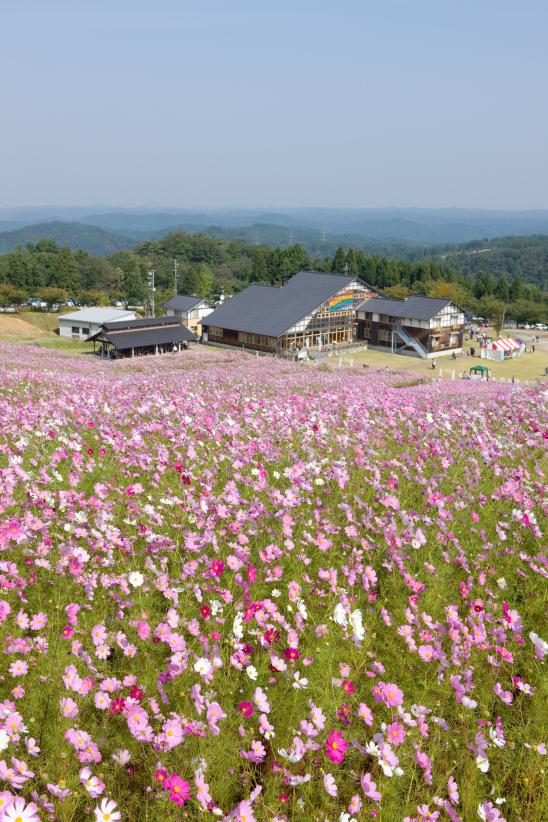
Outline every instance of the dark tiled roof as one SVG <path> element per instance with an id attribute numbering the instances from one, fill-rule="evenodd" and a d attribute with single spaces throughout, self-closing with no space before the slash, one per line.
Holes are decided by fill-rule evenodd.
<path id="1" fill-rule="evenodd" d="M 163 309 L 171 309 L 186 312 L 191 310 L 200 303 L 204 301 L 204 298 L 200 297 L 185 295 L 178 295 L 163 305 Z"/>
<path id="2" fill-rule="evenodd" d="M 194 334 L 181 324 L 171 324 L 173 325 L 132 330 L 99 332 L 94 338 L 109 342 L 119 351 L 155 345 L 171 345 L 183 342 L 196 341 Z"/>
<path id="3" fill-rule="evenodd" d="M 280 336 L 288 329 L 331 297 L 355 281 L 357 277 L 328 274 L 321 272 L 301 271 L 292 277 L 283 288 L 254 284 L 230 299 L 203 320 L 205 327 L 213 326 L 276 337 Z"/>
<path id="4" fill-rule="evenodd" d="M 357 310 L 360 312 L 373 312 L 399 318 L 407 318 L 421 320 L 431 320 L 437 313 L 451 302 L 449 299 L 445 299 L 417 296 L 411 296 L 403 300 L 379 297 L 375 297 L 365 301 L 359 305 Z"/>
<path id="5" fill-rule="evenodd" d="M 104 323 L 98 332 L 88 338 L 90 340 L 108 341 L 119 350 L 124 350 L 155 345 L 161 345 L 195 341 L 195 335 L 181 323 L 173 317 L 155 317 L 109 323 Z"/>
<path id="6" fill-rule="evenodd" d="M 173 317 L 149 317 L 151 318 L 146 318 L 108 322 L 102 324 L 100 328 L 109 331 L 117 331 L 125 329 L 137 329 L 155 327 L 166 325 L 172 325 L 178 321 Z"/>

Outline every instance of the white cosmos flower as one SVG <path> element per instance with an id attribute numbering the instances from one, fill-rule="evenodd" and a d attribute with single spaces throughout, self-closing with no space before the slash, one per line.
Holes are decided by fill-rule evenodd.
<path id="1" fill-rule="evenodd" d="M 257 679 L 258 675 L 257 669 L 253 665 L 249 665 L 246 669 L 246 673 L 249 678 L 253 681 Z"/>
<path id="2" fill-rule="evenodd" d="M 308 685 L 308 679 L 304 677 L 301 678 L 298 671 L 294 673 L 294 680 L 295 680 L 292 684 L 295 689 L 305 689 Z"/>
<path id="3" fill-rule="evenodd" d="M 344 606 L 339 602 L 338 602 L 335 608 L 334 613 L 334 621 L 338 624 L 344 627 L 347 625 L 347 618 Z"/>
<path id="4" fill-rule="evenodd" d="M 241 613 L 237 613 L 234 619 L 233 624 L 233 633 L 236 638 L 239 639 L 243 638 L 244 633 L 243 624 L 243 616 Z"/>
<path id="5" fill-rule="evenodd" d="M 0 729 L 0 751 L 1 751 L 5 750 L 8 746 L 10 739 L 8 735 L 4 729 Z"/>
<path id="6" fill-rule="evenodd" d="M 490 764 L 487 758 L 480 755 L 476 757 L 476 763 L 479 770 L 485 773 L 489 770 L 489 766 Z"/>
<path id="7" fill-rule="evenodd" d="M 353 631 L 353 637 L 356 641 L 361 642 L 364 638 L 365 634 L 365 630 L 363 624 L 362 618 L 362 614 L 360 609 L 355 609 L 351 614 L 349 620 L 351 626 Z"/>
<path id="8" fill-rule="evenodd" d="M 141 587 L 144 582 L 144 578 L 143 574 L 137 571 L 129 573 L 128 579 L 129 583 L 135 588 Z"/>
<path id="9" fill-rule="evenodd" d="M 26 804 L 24 799 L 20 797 L 14 798 L 14 801 L 5 807 L 2 817 L 3 822 L 31 822 L 40 818 L 37 816 L 38 808 L 34 803 Z"/>
<path id="10" fill-rule="evenodd" d="M 370 755 L 378 758 L 380 755 L 380 750 L 376 744 L 372 741 L 366 743 L 365 748 L 368 754 Z"/>
<path id="11" fill-rule="evenodd" d="M 501 748 L 505 746 L 505 741 L 499 736 L 495 728 L 490 728 L 489 733 L 491 739 L 496 746 Z"/>
<path id="12" fill-rule="evenodd" d="M 117 808 L 115 801 L 104 798 L 101 803 L 100 806 L 95 809 L 96 822 L 117 822 L 121 819 L 121 815 Z"/>
<path id="13" fill-rule="evenodd" d="M 196 662 L 193 667 L 195 672 L 201 674 L 199 675 L 206 676 L 210 672 L 212 668 L 212 664 L 208 659 L 204 658 L 199 658 Z"/>

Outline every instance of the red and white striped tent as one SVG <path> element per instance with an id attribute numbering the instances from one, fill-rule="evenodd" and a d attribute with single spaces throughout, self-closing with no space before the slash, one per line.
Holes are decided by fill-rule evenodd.
<path id="1" fill-rule="evenodd" d="M 482 347 L 481 352 L 481 357 L 486 359 L 502 361 L 502 360 L 518 356 L 524 353 L 525 349 L 525 344 L 520 340 L 513 338 L 500 338 Z"/>

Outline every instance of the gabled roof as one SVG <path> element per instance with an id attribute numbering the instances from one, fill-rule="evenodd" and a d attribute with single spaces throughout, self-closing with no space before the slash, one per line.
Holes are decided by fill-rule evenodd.
<path id="1" fill-rule="evenodd" d="M 106 330 L 111 331 L 118 331 L 126 329 L 138 329 L 177 324 L 179 322 L 175 317 L 154 317 L 122 320 L 113 322 L 104 322 L 101 327 Z"/>
<path id="2" fill-rule="evenodd" d="M 203 325 L 220 327 L 228 329 L 277 337 L 340 291 L 357 280 L 357 277 L 328 274 L 322 272 L 302 271 L 293 276 L 283 288 L 265 285 L 253 284 L 227 301 L 207 317 Z"/>
<path id="3" fill-rule="evenodd" d="M 187 295 L 177 295 L 162 306 L 165 309 L 171 309 L 186 312 L 191 310 L 202 302 L 206 302 L 203 297 L 199 297 Z"/>
<path id="4" fill-rule="evenodd" d="M 181 323 L 173 319 L 174 318 L 151 318 L 135 321 L 131 323 L 108 323 L 103 325 L 100 331 L 93 335 L 89 339 L 109 342 L 118 350 L 126 350 L 154 345 L 165 345 L 195 341 L 195 335 Z"/>
<path id="5" fill-rule="evenodd" d="M 450 299 L 435 298 L 420 296 L 411 296 L 402 300 L 382 297 L 378 296 L 365 301 L 359 305 L 357 310 L 360 312 L 367 312 L 378 313 L 400 318 L 405 318 L 421 320 L 430 320 L 440 311 L 445 307 L 451 303 Z"/>
<path id="6" fill-rule="evenodd" d="M 135 317 L 135 312 L 122 309 L 107 307 L 90 307 L 66 314 L 60 315 L 59 319 L 62 320 L 85 322 L 97 324 L 107 322 L 112 322 L 118 320 L 130 319 Z"/>

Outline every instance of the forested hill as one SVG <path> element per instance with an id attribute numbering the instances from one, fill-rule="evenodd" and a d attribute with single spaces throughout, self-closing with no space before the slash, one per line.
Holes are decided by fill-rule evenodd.
<path id="1" fill-rule="evenodd" d="M 75 222 L 53 221 L 29 225 L 0 233 L 0 253 L 14 251 L 18 246 L 25 247 L 29 244 L 35 244 L 44 239 L 51 240 L 74 251 L 82 250 L 97 256 L 107 256 L 117 251 L 126 250 L 135 244 L 135 239 L 116 234 L 96 226 L 90 226 Z"/>
<path id="2" fill-rule="evenodd" d="M 533 283 L 543 290 L 548 290 L 548 236 L 543 235 L 501 237 L 489 240 L 477 241 L 458 246 L 449 246 L 444 249 L 433 247 L 425 250 L 426 255 L 439 257 L 453 268 L 461 272 L 475 276 L 483 273 L 497 278 L 503 275 L 520 278 L 525 281 Z"/>
<path id="3" fill-rule="evenodd" d="M 412 293 L 449 298 L 464 308 L 484 316 L 503 316 L 526 322 L 546 322 L 548 317 L 548 294 L 517 276 L 510 277 L 503 273 L 497 278 L 481 270 L 476 276 L 458 270 L 449 263 L 449 257 L 417 260 L 392 259 L 378 254 L 367 254 L 361 249 L 338 247 L 333 255 L 311 256 L 302 245 L 294 244 L 286 248 L 250 244 L 240 240 L 220 240 L 207 235 L 175 232 L 159 240 L 147 241 L 132 249 L 118 251 L 102 257 L 60 246 L 48 238 L 0 256 L 0 304 L 18 305 L 30 296 L 37 296 L 51 304 L 64 302 L 69 296 L 82 304 L 107 304 L 112 301 L 124 300 L 135 306 L 152 301 L 148 281 L 151 268 L 155 271 L 155 302 L 158 309 L 174 294 L 174 263 L 177 263 L 178 291 L 215 299 L 222 291 L 226 296 L 239 291 L 253 281 L 281 285 L 296 272 L 303 269 L 342 273 L 347 271 L 394 297 L 403 297 Z"/>
<path id="4" fill-rule="evenodd" d="M 323 259 L 334 256 L 339 247 L 363 252 L 366 256 L 377 255 L 391 259 L 413 262 L 430 259 L 439 261 L 464 274 L 491 276 L 496 279 L 502 276 L 511 279 L 515 277 L 538 286 L 542 291 L 548 291 L 548 235 L 512 236 L 470 241 L 464 244 L 412 245 L 396 240 L 367 240 L 357 234 L 334 234 L 311 228 L 262 223 L 239 227 L 221 226 L 206 226 L 189 224 L 177 229 L 158 229 L 151 224 L 149 230 L 143 232 L 132 229 L 132 236 L 116 233 L 94 225 L 77 222 L 50 221 L 0 233 L 0 253 L 12 252 L 19 246 L 26 248 L 29 244 L 36 245 L 42 239 L 51 240 L 74 251 L 82 250 L 101 258 L 153 241 L 169 245 L 171 236 L 205 235 L 220 242 L 244 243 L 252 247 L 267 246 L 284 250 L 296 245 L 302 246 L 312 259 Z"/>

